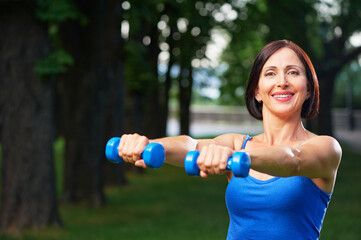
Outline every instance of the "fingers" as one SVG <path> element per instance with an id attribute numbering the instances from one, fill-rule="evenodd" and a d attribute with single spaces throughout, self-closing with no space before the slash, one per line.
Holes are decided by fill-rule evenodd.
<path id="1" fill-rule="evenodd" d="M 233 155 L 233 151 L 231 148 L 212 144 L 207 146 L 203 147 L 197 160 L 197 163 L 200 169 L 200 176 L 202 177 L 206 177 L 209 175 L 217 174 L 221 174 L 225 172 L 227 164 L 228 158 Z"/>
<path id="2" fill-rule="evenodd" d="M 140 136 L 137 142 L 137 143 L 134 144 L 134 148 L 132 152 L 133 161 L 137 161 L 137 160 L 141 159 L 141 155 L 145 148 L 149 143 L 149 141 L 146 137 L 142 136 Z"/>
<path id="3" fill-rule="evenodd" d="M 126 162 L 142 167 L 146 167 L 146 166 L 143 160 L 141 160 L 141 155 L 145 148 L 149 143 L 149 139 L 144 136 L 142 136 L 138 134 L 125 134 L 121 137 L 120 142 L 118 148 L 118 152 L 120 157 Z"/>
<path id="4" fill-rule="evenodd" d="M 200 171 L 200 177 L 205 178 L 209 175 L 205 172 L 203 171 L 202 171 Z"/>
<path id="5" fill-rule="evenodd" d="M 145 163 L 144 160 L 138 160 L 135 162 L 135 166 L 144 168 L 148 168 L 147 167 Z"/>

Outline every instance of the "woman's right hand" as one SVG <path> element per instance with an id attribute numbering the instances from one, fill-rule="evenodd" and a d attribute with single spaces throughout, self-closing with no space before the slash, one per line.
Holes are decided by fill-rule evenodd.
<path id="1" fill-rule="evenodd" d="M 143 152 L 145 148 L 149 143 L 149 139 L 147 137 L 139 135 L 140 134 L 125 134 L 121 136 L 121 137 L 118 149 L 119 156 L 126 162 L 133 164 L 136 166 L 146 168 L 146 167 L 145 163 L 143 159 L 141 159 L 141 155 Z"/>

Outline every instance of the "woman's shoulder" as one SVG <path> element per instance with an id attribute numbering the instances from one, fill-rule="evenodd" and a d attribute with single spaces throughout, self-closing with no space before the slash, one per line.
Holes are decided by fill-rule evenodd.
<path id="1" fill-rule="evenodd" d="M 235 150 L 237 150 L 241 149 L 242 146 L 244 141 L 245 140 L 247 135 L 243 134 L 233 133 L 226 133 L 228 134 L 223 134 L 219 136 L 218 136 L 214 139 L 216 143 L 217 144 L 222 145 L 233 146 L 231 147 Z"/>
<path id="2" fill-rule="evenodd" d="M 336 138 L 332 137 L 333 136 L 323 135 L 317 135 L 313 133 L 311 133 L 310 136 L 304 143 L 309 143 L 316 144 L 325 145 L 338 148 L 340 145 Z"/>
<path id="3" fill-rule="evenodd" d="M 325 135 L 319 135 L 313 134 L 313 136 L 304 142 L 302 145 L 307 146 L 312 146 L 317 148 L 319 153 L 324 153 L 320 155 L 324 155 L 328 157 L 328 158 L 332 158 L 340 160 L 340 159 L 342 155 L 342 149 L 338 141 L 334 137 Z"/>
<path id="4" fill-rule="evenodd" d="M 231 138 L 234 139 L 242 139 L 242 140 L 246 138 L 247 135 L 238 133 L 225 133 L 227 134 L 223 134 L 216 137 L 216 138 L 221 139 Z"/>

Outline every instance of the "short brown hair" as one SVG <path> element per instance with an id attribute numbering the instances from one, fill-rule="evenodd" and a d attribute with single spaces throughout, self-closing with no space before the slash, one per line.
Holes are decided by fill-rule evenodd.
<path id="1" fill-rule="evenodd" d="M 306 71 L 307 83 L 310 96 L 304 103 L 302 107 L 301 113 L 301 117 L 307 119 L 312 119 L 317 115 L 319 106 L 319 86 L 316 73 L 313 66 L 311 61 L 307 54 L 299 46 L 292 42 L 287 40 L 279 40 L 270 43 L 263 47 L 256 57 L 251 70 L 247 85 L 246 92 L 246 105 L 249 112 L 253 117 L 259 120 L 263 120 L 262 111 L 262 101 L 260 104 L 255 98 L 255 90 L 257 89 L 260 75 L 263 67 L 267 60 L 278 50 L 286 47 L 294 51 L 304 66 Z"/>

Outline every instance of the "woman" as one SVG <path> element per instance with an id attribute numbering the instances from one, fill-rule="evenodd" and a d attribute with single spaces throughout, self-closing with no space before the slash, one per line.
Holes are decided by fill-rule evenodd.
<path id="1" fill-rule="evenodd" d="M 200 175 L 205 178 L 209 175 L 225 173 L 227 159 L 236 151 L 246 151 L 251 159 L 251 169 L 247 178 L 236 178 L 230 172 L 226 173 L 229 182 L 226 192 L 226 202 L 230 217 L 230 221 L 227 239 L 319 239 L 323 219 L 334 188 L 337 172 L 341 159 L 342 151 L 339 144 L 334 138 L 327 136 L 318 136 L 306 130 L 301 122 L 301 118 L 310 119 L 317 115 L 319 102 L 319 91 L 316 73 L 308 56 L 298 45 L 286 40 L 272 42 L 265 46 L 256 57 L 249 78 L 246 94 L 246 103 L 251 116 L 263 121 L 264 132 L 252 138 L 241 134 L 225 134 L 212 139 L 196 140 L 186 136 L 181 136 L 150 140 L 143 136 L 136 135 L 124 135 L 119 145 L 119 154 L 125 161 L 133 163 L 137 166 L 145 167 L 144 161 L 140 159 L 141 152 L 149 142 L 160 142 L 166 150 L 166 162 L 172 164 L 183 166 L 184 158 L 187 152 L 195 149 L 201 151 L 197 163 L 201 171 Z"/>

